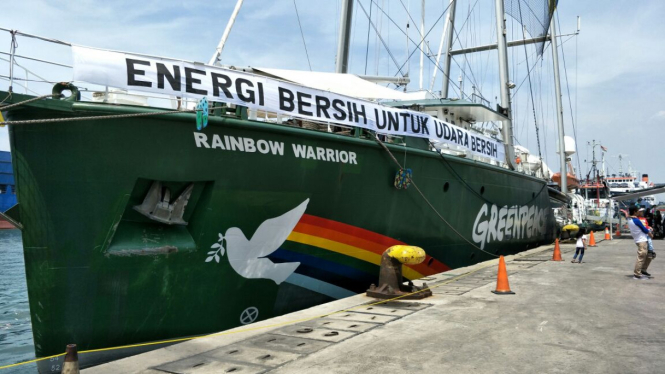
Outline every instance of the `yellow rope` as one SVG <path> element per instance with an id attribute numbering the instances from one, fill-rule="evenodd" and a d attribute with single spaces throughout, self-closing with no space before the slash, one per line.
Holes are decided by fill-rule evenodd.
<path id="1" fill-rule="evenodd" d="M 19 366 L 35 362 L 46 360 L 52 358 L 61 356 L 65 354 L 66 353 L 60 353 L 62 354 L 58 354 L 50 356 L 40 358 L 13 364 L 2 366 L 1 365 L 0 370 L 8 368 L 13 367 Z"/>
<path id="2" fill-rule="evenodd" d="M 491 264 L 455 277 L 431 287 L 428 287 L 418 291 L 402 295 L 389 299 L 378 301 L 374 303 L 357 305 L 353 307 L 329 313 L 311 317 L 263 326 L 253 327 L 235 331 L 227 331 L 194 337 L 182 338 L 153 342 L 135 344 L 120 346 L 79 351 L 78 354 L 90 353 L 130 348 L 181 342 L 186 341 L 204 338 L 241 333 L 277 327 L 313 320 L 330 316 L 335 314 L 347 312 L 363 307 L 373 306 L 393 301 L 415 294 L 436 288 L 466 277 L 481 270 L 483 270 L 491 266 Z M 0 370 L 45 360 L 66 355 L 64 353 L 54 355 L 35 359 L 28 361 L 2 366 L 0 366 Z"/>

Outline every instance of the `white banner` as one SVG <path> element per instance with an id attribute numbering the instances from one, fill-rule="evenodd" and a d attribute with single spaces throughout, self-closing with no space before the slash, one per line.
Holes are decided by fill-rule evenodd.
<path id="1" fill-rule="evenodd" d="M 501 162 L 505 161 L 505 151 L 502 143 L 435 118 L 427 114 L 408 110 L 392 108 L 371 102 L 248 73 L 206 65 L 161 58 L 73 46 L 74 80 L 123 89 L 195 99 L 206 97 L 210 101 L 224 102 L 301 118 L 363 128 L 384 134 L 425 138 L 460 147 L 468 152 Z"/>

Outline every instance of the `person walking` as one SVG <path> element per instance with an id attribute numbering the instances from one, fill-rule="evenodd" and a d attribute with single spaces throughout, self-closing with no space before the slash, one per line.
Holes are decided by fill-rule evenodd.
<path id="1" fill-rule="evenodd" d="M 587 238 L 585 229 L 580 228 L 576 235 L 577 242 L 576 243 L 576 251 L 573 258 L 571 262 L 574 263 L 582 263 L 582 259 L 584 255 L 585 250 L 587 246 Z M 579 261 L 577 258 L 579 253 Z"/>
<path id="2" fill-rule="evenodd" d="M 651 261 L 651 257 L 647 256 L 648 252 L 647 245 L 647 238 L 652 237 L 653 234 L 643 225 L 639 218 L 643 216 L 644 212 L 644 208 L 640 209 L 636 207 L 631 207 L 629 211 L 630 216 L 628 220 L 628 227 L 637 247 L 637 258 L 634 269 L 634 274 L 633 279 L 642 280 L 649 279 L 650 274 L 647 271 L 649 265 Z"/>

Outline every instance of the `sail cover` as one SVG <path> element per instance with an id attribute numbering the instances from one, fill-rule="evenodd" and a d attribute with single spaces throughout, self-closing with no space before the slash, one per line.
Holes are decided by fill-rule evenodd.
<path id="1" fill-rule="evenodd" d="M 254 68 L 254 69 L 268 74 L 271 76 L 318 89 L 358 98 L 373 100 L 407 100 L 411 97 L 408 94 L 390 89 L 365 80 L 353 74 L 344 74 L 321 72 L 315 72 L 267 68 Z"/>
<path id="2" fill-rule="evenodd" d="M 558 0 L 504 0 L 505 8 L 505 12 L 516 20 L 525 27 L 529 34 L 534 38 L 546 36 L 548 31 L 553 13 L 558 3 Z M 542 55 L 545 42 L 543 41 L 535 44 L 538 55 Z"/>

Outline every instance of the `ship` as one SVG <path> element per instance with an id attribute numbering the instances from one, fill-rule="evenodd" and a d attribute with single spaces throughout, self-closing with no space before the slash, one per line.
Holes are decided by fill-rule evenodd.
<path id="1" fill-rule="evenodd" d="M 16 205 L 16 194 L 15 183 L 12 169 L 11 158 L 11 154 L 6 151 L 0 151 L 0 229 L 14 229 L 15 227 L 11 220 L 5 217 L 3 213 Z"/>
<path id="2" fill-rule="evenodd" d="M 649 210 L 659 204 L 657 195 L 662 189 L 663 185 L 649 180 L 648 174 L 642 174 L 640 181 L 638 177 L 639 173 L 632 168 L 629 161 L 628 171 L 624 173 L 622 163 L 625 155 L 618 154 L 619 164 L 619 174 L 609 174 L 605 165 L 605 155 L 607 148 L 594 140 L 588 144 L 592 146 L 592 155 L 591 168 L 576 192 L 583 201 L 584 211 L 584 220 L 588 226 L 595 230 L 601 230 L 606 227 L 614 232 L 622 229 L 627 230 L 627 226 L 623 223 L 629 214 L 629 207 L 634 206 L 640 206 Z M 602 152 L 600 161 L 596 160 L 596 149 L 598 145 Z"/>
<path id="3" fill-rule="evenodd" d="M 378 278 L 381 253 L 395 244 L 421 246 L 428 255 L 422 264 L 404 266 L 404 277 L 413 281 L 437 273 L 524 251 L 554 241 L 556 230 L 550 199 L 558 193 L 548 188 L 547 181 L 518 170 L 514 164 L 505 34 L 497 31 L 502 71 L 502 105 L 496 109 L 463 100 L 392 101 L 389 107 L 376 104 L 379 130 L 383 111 L 384 130 L 392 121 L 391 113 L 404 113 L 404 126 L 426 125 L 415 113 L 440 113 L 429 121 L 441 125 L 442 146 L 424 137 L 404 136 L 362 126 L 362 118 L 356 113 L 356 124 L 314 121 L 300 112 L 285 116 L 283 107 L 259 111 L 248 102 L 247 80 L 287 85 L 266 75 L 198 64 L 198 69 L 227 75 L 242 74 L 246 86 L 218 93 L 234 97 L 235 101 L 217 97 L 198 101 L 196 110 L 183 104 L 180 111 L 111 101 L 112 92 L 101 92 L 99 101 L 81 101 L 77 87 L 69 82 L 56 84 L 51 95 L 39 97 L 0 90 L 1 109 L 9 127 L 18 206 L 7 214 L 21 225 L 36 357 L 56 356 L 71 342 L 81 351 L 206 335 L 363 292 Z M 506 158 L 488 162 L 495 139 L 479 140 L 476 152 L 452 136 L 468 137 L 474 123 L 487 120 L 501 122 L 504 142 L 499 150 Z M 87 366 L 161 346 L 155 345 L 80 355 L 81 365 Z M 127 64 L 135 82 L 147 86 L 140 54 Z M 338 96 L 310 87 L 297 86 L 301 91 L 349 102 L 347 121 L 356 98 Z M 174 69 L 160 81 L 175 87 Z M 499 31 L 504 27 L 504 12 L 499 12 Z M 50 362 L 40 362 L 40 370 L 50 371 Z M 348 51 L 349 35 L 339 43 Z M 155 64 L 176 61 L 157 59 Z M 345 1 L 347 11 L 354 2 Z"/>

